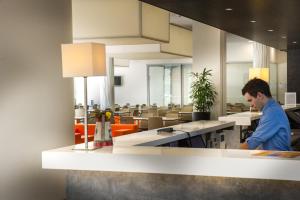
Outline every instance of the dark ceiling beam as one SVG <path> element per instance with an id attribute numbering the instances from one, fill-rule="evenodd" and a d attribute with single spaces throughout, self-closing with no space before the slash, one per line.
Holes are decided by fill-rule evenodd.
<path id="1" fill-rule="evenodd" d="M 140 0 L 142 1 L 169 11 L 189 18 L 212 26 L 246 38 L 281 50 L 294 49 L 298 49 L 300 46 L 300 0 Z M 233 10 L 225 10 L 230 7 Z M 256 23 L 249 22 L 254 20 Z"/>

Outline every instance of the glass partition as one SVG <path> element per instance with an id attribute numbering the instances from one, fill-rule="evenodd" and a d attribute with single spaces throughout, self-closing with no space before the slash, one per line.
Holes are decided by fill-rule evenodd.
<path id="1" fill-rule="evenodd" d="M 277 89 L 278 75 L 277 73 L 278 69 L 278 65 L 274 63 L 271 63 L 270 66 L 270 83 L 269 81 L 271 93 L 273 98 L 277 100 L 278 98 Z"/>
<path id="2" fill-rule="evenodd" d="M 172 91 L 171 96 L 171 103 L 175 104 L 176 105 L 181 105 L 181 84 L 182 86 L 181 77 L 181 65 L 172 65 L 174 66 L 170 66 L 172 71 L 171 76 L 171 87 Z"/>
<path id="3" fill-rule="evenodd" d="M 245 101 L 241 91 L 244 85 L 248 82 L 249 78 L 249 69 L 253 67 L 254 56 L 257 56 L 254 51 L 253 42 L 241 37 L 228 33 L 226 41 L 226 91 L 227 113 L 232 113 L 245 111 L 249 109 L 249 103 Z M 272 96 L 274 99 L 278 100 L 278 83 L 279 77 L 282 77 L 282 75 L 278 73 L 278 60 L 276 60 L 277 56 L 271 53 L 276 51 L 270 50 L 270 56 L 269 83 Z"/>
<path id="4" fill-rule="evenodd" d="M 164 105 L 164 95 L 165 97 L 164 88 L 165 83 L 164 80 L 164 66 L 152 66 L 148 68 L 148 72 L 149 88 L 149 100 L 150 105 L 151 105 L 155 104 L 159 106 Z"/>
<path id="5" fill-rule="evenodd" d="M 190 96 L 191 94 L 192 74 L 191 76 L 192 70 L 192 65 L 190 64 L 184 64 L 186 65 L 182 65 L 182 72 L 183 80 L 182 78 L 183 90 L 183 105 L 187 105 L 192 103 Z"/>
<path id="6" fill-rule="evenodd" d="M 253 66 L 252 62 L 247 62 L 243 63 L 227 63 L 226 78 L 227 76 L 227 102 L 232 104 L 237 103 L 247 103 L 242 95 L 241 91 L 244 85 L 248 82 L 249 78 L 249 69 Z M 275 99 L 277 99 L 277 64 L 272 63 L 274 64 L 270 64 L 270 81 L 269 83 L 272 96 Z"/>
<path id="7" fill-rule="evenodd" d="M 190 90 L 192 79 L 191 74 L 192 68 L 192 64 L 165 64 L 163 65 L 148 65 L 148 100 L 150 105 L 156 104 L 159 106 L 167 106 L 171 103 L 177 105 L 185 105 L 191 103 L 190 96 Z"/>
<path id="8" fill-rule="evenodd" d="M 164 93 L 164 104 L 162 105 L 167 105 L 171 103 L 172 90 L 171 87 L 171 79 L 172 71 L 171 67 L 166 67 L 164 71 L 165 71 L 164 88 L 165 88 Z"/>

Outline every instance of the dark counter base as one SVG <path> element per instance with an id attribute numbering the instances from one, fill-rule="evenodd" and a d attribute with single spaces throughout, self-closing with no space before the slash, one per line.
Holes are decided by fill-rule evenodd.
<path id="1" fill-rule="evenodd" d="M 266 200 L 270 199 L 275 200 L 291 200 L 300 199 L 300 182 L 292 181 L 265 180 L 255 179 L 228 178 L 220 177 L 194 176 L 172 175 L 153 174 L 131 173 L 101 172 L 69 171 L 67 178 L 67 200 L 102 200 L 111 199 L 115 200 L 119 199 L 154 200 L 185 200 L 189 199 L 206 200 L 216 200 L 220 199 L 237 200 Z"/>

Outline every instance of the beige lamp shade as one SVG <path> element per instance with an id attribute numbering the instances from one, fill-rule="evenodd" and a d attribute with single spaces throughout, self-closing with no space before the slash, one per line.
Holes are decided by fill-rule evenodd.
<path id="1" fill-rule="evenodd" d="M 269 68 L 250 68 L 249 71 L 249 80 L 253 79 L 254 78 L 258 78 L 263 80 L 267 82 L 269 82 Z"/>
<path id="2" fill-rule="evenodd" d="M 79 77 L 100 76 L 106 76 L 106 60 L 105 45 L 97 43 L 81 43 L 79 44 L 62 44 L 62 59 L 63 77 Z"/>
<path id="3" fill-rule="evenodd" d="M 79 42 L 96 42 L 103 43 L 107 45 L 124 45 L 147 44 L 151 44 L 165 42 L 169 42 L 170 31 L 169 26 L 170 19 L 169 12 L 151 5 L 142 2 L 138 0 L 72 0 L 72 13 L 73 35 L 74 41 Z"/>

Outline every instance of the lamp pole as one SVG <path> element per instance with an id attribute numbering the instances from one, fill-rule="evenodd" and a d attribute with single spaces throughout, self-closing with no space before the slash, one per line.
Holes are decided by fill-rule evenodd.
<path id="1" fill-rule="evenodd" d="M 85 150 L 88 150 L 88 115 L 87 98 L 87 78 L 88 77 L 84 76 L 84 111 L 85 109 L 84 118 L 84 136 L 85 146 Z"/>

